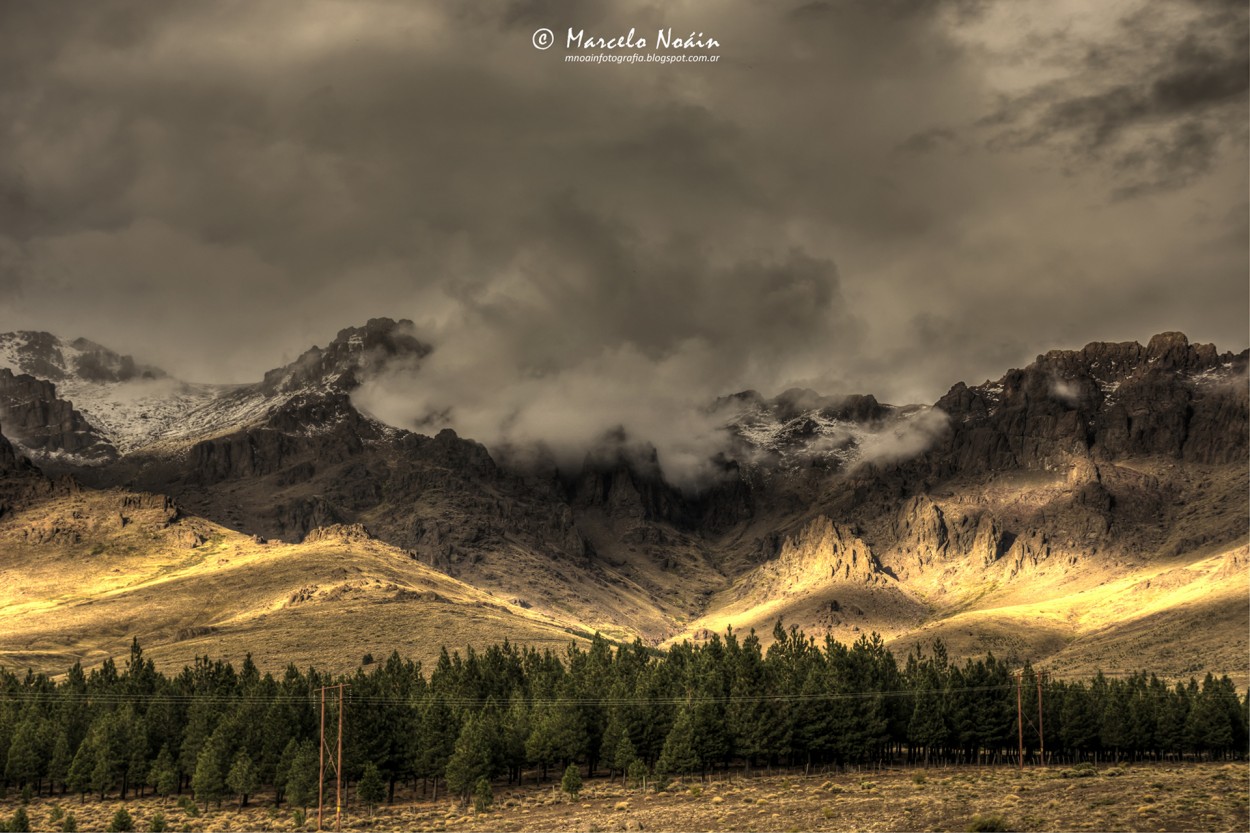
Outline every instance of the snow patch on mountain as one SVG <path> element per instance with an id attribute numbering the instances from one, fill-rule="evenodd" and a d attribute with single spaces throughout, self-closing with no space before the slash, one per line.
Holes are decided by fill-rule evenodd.
<path id="1" fill-rule="evenodd" d="M 747 405 L 727 420 L 725 429 L 744 444 L 748 466 L 793 469 L 818 464 L 840 471 L 848 471 L 864 463 L 914 454 L 928 445 L 934 433 L 946 424 L 946 416 L 941 411 L 924 406 L 874 406 L 875 415 L 856 419 L 839 406 L 826 404 L 797 412 L 783 399 L 765 401 L 757 397 L 741 396 L 736 401 Z"/>
<path id="2" fill-rule="evenodd" d="M 243 424 L 264 414 L 271 403 L 258 394 L 237 396 L 235 386 L 191 384 L 168 378 L 157 380 L 139 380 L 115 383 L 95 383 L 78 380 L 62 383 L 60 393 L 91 421 L 113 444 L 122 455 L 163 440 L 183 439 Z"/>
<path id="3" fill-rule="evenodd" d="M 130 357 L 121 356 L 82 338 L 72 342 L 41 332 L 0 333 L 0 367 L 54 382 L 58 398 L 70 402 L 122 455 L 162 442 L 201 439 L 262 420 L 272 409 L 288 401 L 296 392 L 276 396 L 264 393 L 255 385 L 226 385 L 186 383 L 173 378 L 158 369 L 136 365 Z M 40 460 L 90 463 L 55 453 L 38 452 Z"/>

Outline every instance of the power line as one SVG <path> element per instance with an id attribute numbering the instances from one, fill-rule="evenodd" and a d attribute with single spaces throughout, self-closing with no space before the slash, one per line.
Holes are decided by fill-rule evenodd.
<path id="1" fill-rule="evenodd" d="M 1013 688 L 1011 684 L 923 689 L 874 690 L 857 692 L 844 692 L 710 696 L 627 697 L 520 697 L 526 704 L 559 706 L 598 705 L 606 706 L 644 704 L 665 705 L 827 701 L 977 692 L 1001 691 Z M 232 695 L 213 694 L 125 693 L 98 693 L 67 691 L 20 692 L 0 692 L 0 701 L 27 702 L 45 699 L 53 706 L 67 698 L 90 703 L 111 704 L 131 704 L 164 700 L 174 703 L 211 702 L 234 705 L 285 703 L 316 705 L 314 694 Z M 428 694 L 416 697 L 393 697 L 373 695 L 351 695 L 346 699 L 363 704 L 399 705 L 420 706 L 433 700 L 447 705 L 481 706 L 490 697 L 451 697 L 434 694 Z"/>

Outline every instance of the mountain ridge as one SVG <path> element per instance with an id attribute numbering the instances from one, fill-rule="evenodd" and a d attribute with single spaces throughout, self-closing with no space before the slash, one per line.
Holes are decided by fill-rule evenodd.
<path id="1" fill-rule="evenodd" d="M 35 460 L 53 475 L 70 475 L 89 489 L 118 489 L 170 496 L 187 515 L 258 540 L 348 546 L 321 529 L 357 529 L 420 564 L 580 632 L 596 628 L 615 638 L 661 644 L 741 625 L 768 631 L 776 617 L 848 640 L 871 628 L 900 643 L 979 610 L 1016 609 L 1020 588 L 1084 608 L 1095 588 L 1175 562 L 1231 554 L 1245 538 L 1244 493 L 1248 414 L 1246 358 L 1166 332 L 1146 344 L 1093 342 L 1080 350 L 1052 351 L 983 385 L 956 384 L 932 406 L 889 406 L 870 396 L 828 397 L 795 388 L 770 399 L 749 390 L 708 404 L 724 420 L 726 440 L 717 478 L 694 494 L 665 482 L 659 460 L 609 445 L 588 455 L 580 473 L 516 464 L 449 430 L 432 437 L 384 424 L 356 408 L 350 394 L 361 382 L 398 363 L 415 371 L 433 348 L 416 337 L 409 322 L 373 318 L 250 385 L 217 390 L 145 444 L 90 461 L 62 454 Z M 1048 623 L 1037 638 L 1003 635 L 1000 620 L 978 613 L 986 622 L 981 639 L 1044 659 L 1078 631 Z M 1208 582 L 1225 622 L 1245 605 L 1218 588 L 1244 585 L 1245 573 L 1229 570 Z M 84 386 L 184 385 L 154 372 L 151 378 L 85 381 Z M 22 422 L 0 407 L 0 426 L 16 425 L 28 438 L 40 408 L 26 404 Z M 13 472 L 29 449 L 0 448 L 0 471 Z M 41 385 L 30 388 L 52 415 L 57 391 Z M 1088 610 L 1118 610 L 1126 628 L 1133 617 L 1111 601 Z"/>

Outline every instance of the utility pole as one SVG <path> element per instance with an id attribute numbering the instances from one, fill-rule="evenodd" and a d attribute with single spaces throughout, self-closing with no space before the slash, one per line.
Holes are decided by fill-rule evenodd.
<path id="1" fill-rule="evenodd" d="M 1017 673 L 1017 715 L 1019 752 L 1018 750 L 1019 768 L 1023 770 L 1023 755 L 1024 751 L 1023 742 L 1022 701 L 1022 694 L 1021 689 L 1022 685 L 1023 671 Z"/>
<path id="2" fill-rule="evenodd" d="M 325 730 L 325 702 L 327 689 L 338 689 L 338 712 L 337 749 L 332 762 L 336 786 L 335 831 L 341 831 L 342 792 L 342 737 L 345 706 L 344 690 L 347 684 L 340 683 L 335 686 L 324 686 L 319 689 L 321 697 L 320 754 L 317 831 L 323 830 L 324 797 L 326 772 L 326 760 L 328 748 Z"/>
<path id="3" fill-rule="evenodd" d="M 344 685 L 341 681 L 339 685 L 339 712 L 337 750 L 336 785 L 336 808 L 335 831 L 341 831 L 342 789 L 342 737 L 345 706 L 344 693 Z"/>
<path id="4" fill-rule="evenodd" d="M 1038 712 L 1039 720 L 1038 726 L 1039 736 L 1039 751 L 1041 763 L 1044 767 L 1046 763 L 1044 741 L 1043 702 L 1043 682 L 1046 671 L 1038 671 L 1037 678 Z"/>
<path id="5" fill-rule="evenodd" d="M 322 823 L 325 765 L 325 745 L 324 741 L 325 731 L 325 687 L 321 687 L 320 692 L 321 709 L 320 707 L 319 764 L 318 807 L 317 828 L 318 832 L 322 830 Z"/>

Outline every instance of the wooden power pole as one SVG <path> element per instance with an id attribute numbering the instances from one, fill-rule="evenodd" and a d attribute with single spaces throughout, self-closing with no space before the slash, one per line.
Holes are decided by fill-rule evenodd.
<path id="1" fill-rule="evenodd" d="M 341 831 L 342 793 L 342 736 L 345 707 L 344 692 L 344 684 L 340 682 L 338 691 L 339 712 L 337 748 L 336 785 L 336 808 L 335 831 Z"/>
<path id="2" fill-rule="evenodd" d="M 340 683 L 335 686 L 324 686 L 320 688 L 321 702 L 320 741 L 320 759 L 318 799 L 317 831 L 323 830 L 324 800 L 328 744 L 325 729 L 325 712 L 326 690 L 332 688 L 337 689 L 338 705 L 337 749 L 333 754 L 334 760 L 330 762 L 334 772 L 336 795 L 335 820 L 335 831 L 341 830 L 342 799 L 342 739 L 345 704 L 344 691 L 346 684 Z"/>
<path id="3" fill-rule="evenodd" d="M 1043 682 L 1046 671 L 1039 671 L 1036 678 L 1037 682 L 1038 710 L 1039 724 L 1038 722 L 1039 740 L 1039 752 L 1041 764 L 1045 767 L 1046 761 L 1045 757 L 1044 736 L 1043 707 Z"/>
<path id="4" fill-rule="evenodd" d="M 1023 743 L 1022 693 L 1021 690 L 1022 684 L 1023 672 L 1019 671 L 1017 677 L 1017 713 L 1018 735 L 1018 754 L 1019 766 L 1022 771 L 1023 768 L 1023 754 L 1024 750 Z"/>
<path id="5" fill-rule="evenodd" d="M 319 770 L 318 803 L 317 830 L 322 831 L 323 802 L 325 767 L 325 745 L 324 741 L 325 731 L 325 697 L 326 687 L 321 687 L 320 692 L 320 722 L 319 745 Z"/>

